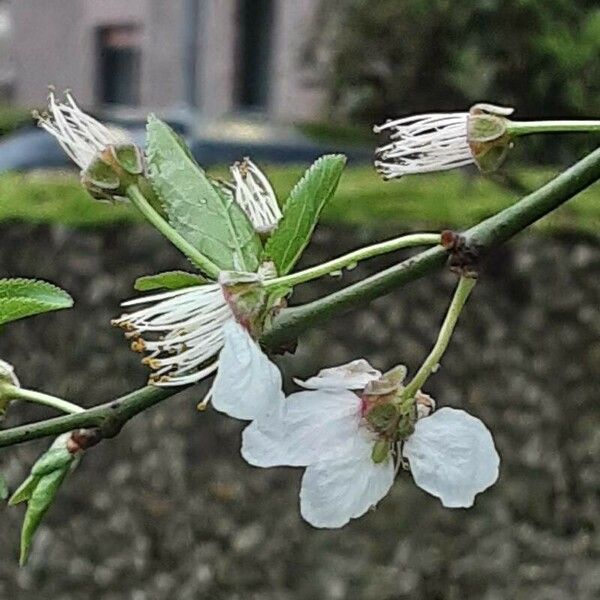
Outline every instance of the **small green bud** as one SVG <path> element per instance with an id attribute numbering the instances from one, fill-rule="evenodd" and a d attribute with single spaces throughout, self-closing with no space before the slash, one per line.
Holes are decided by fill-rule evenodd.
<path id="1" fill-rule="evenodd" d="M 72 433 L 66 433 L 57 437 L 49 448 L 36 462 L 33 466 L 30 474 L 14 493 L 9 501 L 10 506 L 26 501 L 27 507 L 21 533 L 21 547 L 20 562 L 21 566 L 25 564 L 36 532 L 45 514 L 53 502 L 63 481 L 67 475 L 77 464 L 79 460 L 79 455 L 71 453 L 67 448 Z"/>

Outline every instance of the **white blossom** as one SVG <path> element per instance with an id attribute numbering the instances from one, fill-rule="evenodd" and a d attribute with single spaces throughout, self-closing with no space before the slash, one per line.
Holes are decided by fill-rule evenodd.
<path id="1" fill-rule="evenodd" d="M 38 125 L 55 137 L 69 157 L 83 170 L 87 169 L 98 156 L 102 152 L 109 146 L 130 143 L 126 135 L 119 129 L 110 129 L 80 109 L 70 94 L 66 93 L 64 102 L 58 102 L 52 90 L 49 95 L 48 114 L 37 115 Z"/>
<path id="2" fill-rule="evenodd" d="M 225 298 L 221 284 L 206 284 L 146 297 L 123 303 L 127 306 L 149 303 L 147 307 L 114 320 L 112 323 L 125 329 L 127 337 L 132 338 L 132 350 L 148 353 L 142 361 L 154 371 L 149 382 L 158 386 L 180 386 L 198 382 L 217 372 L 211 388 L 201 404 L 203 406 L 211 400 L 214 408 L 235 418 L 250 420 L 265 412 L 267 406 L 279 406 L 282 400 L 281 377 L 278 369 L 266 356 L 244 327 L 237 322 Z"/>
<path id="3" fill-rule="evenodd" d="M 336 528 L 362 515 L 381 500 L 391 488 L 395 475 L 393 451 L 400 439 L 391 437 L 389 428 L 380 429 L 370 411 L 393 399 L 394 384 L 401 391 L 401 382 L 394 376 L 394 370 L 383 376 L 365 360 L 358 361 L 325 370 L 301 384 L 310 389 L 292 394 L 286 400 L 280 393 L 275 403 L 265 403 L 243 434 L 241 452 L 246 461 L 257 467 L 289 466 L 306 467 L 300 490 L 300 508 L 303 518 L 316 527 Z M 414 481 L 419 487 L 440 498 L 446 507 L 467 507 L 472 505 L 475 495 L 493 484 L 498 476 L 499 459 L 490 433 L 481 421 L 461 410 L 443 408 L 432 414 L 436 401 L 419 391 L 416 398 L 414 431 L 403 444 L 403 455 L 409 462 Z M 379 388 L 383 391 L 381 396 L 372 393 Z M 382 444 L 385 451 L 381 455 L 378 451 Z"/>
<path id="4" fill-rule="evenodd" d="M 499 475 L 499 459 L 491 434 L 483 422 L 462 410 L 445 407 L 418 421 L 415 426 L 415 431 L 406 441 L 403 448 L 403 455 L 409 460 L 411 472 L 416 484 L 429 493 L 441 499 L 443 505 L 451 508 L 472 506 L 476 495 L 494 484 Z"/>
<path id="5" fill-rule="evenodd" d="M 246 214 L 257 232 L 262 233 L 271 232 L 277 225 L 282 216 L 273 188 L 266 177 L 256 165 L 249 158 L 245 158 L 240 162 L 236 162 L 230 169 L 233 179 L 233 193 L 235 201 Z"/>
<path id="6" fill-rule="evenodd" d="M 16 387 L 21 387 L 20 383 L 15 373 L 14 367 L 10 364 L 4 360 L 0 359 L 0 383 L 7 383 Z"/>
<path id="7" fill-rule="evenodd" d="M 264 467 L 282 465 L 307 467 L 302 482 L 300 496 L 300 507 L 303 518 L 316 527 L 331 528 L 344 526 L 350 519 L 359 517 L 376 504 L 390 490 L 394 477 L 394 463 L 389 455 L 382 463 L 375 463 L 372 458 L 373 447 L 378 438 L 369 428 L 363 416 L 363 401 L 353 390 L 356 386 L 356 371 L 372 373 L 364 380 L 372 380 L 378 377 L 378 372 L 365 361 L 361 361 L 358 368 L 355 360 L 354 367 L 347 365 L 337 369 L 336 377 L 345 371 L 349 374 L 346 384 L 341 377 L 337 387 L 331 387 L 331 369 L 320 373 L 310 384 L 314 389 L 293 394 L 255 419 L 243 432 L 242 455 L 251 464 Z"/>
<path id="8" fill-rule="evenodd" d="M 390 131 L 390 143 L 377 149 L 375 167 L 385 180 L 405 175 L 445 170 L 461 167 L 475 162 L 468 140 L 469 112 L 457 112 L 455 113 L 435 113 L 411 116 L 389 121 L 382 125 L 373 127 L 376 133 Z"/>

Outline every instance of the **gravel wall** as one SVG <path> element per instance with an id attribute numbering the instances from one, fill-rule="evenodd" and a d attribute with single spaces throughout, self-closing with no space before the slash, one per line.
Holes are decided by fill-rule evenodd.
<path id="1" fill-rule="evenodd" d="M 28 567 L 18 570 L 17 561 L 21 508 L 0 508 L 2 543 L 0 547 L 0 599 L 18 599 L 254 600 L 464 600 L 592 600 L 600 597 L 600 248 L 591 242 L 521 237 L 491 258 L 464 314 L 443 366 L 426 388 L 441 404 L 464 408 L 483 419 L 493 431 L 502 459 L 500 480 L 469 510 L 446 510 L 403 475 L 376 511 L 338 531 L 319 531 L 302 522 L 297 511 L 300 470 L 288 469 L 259 470 L 246 465 L 239 455 L 241 423 L 210 411 L 199 415 L 194 409 L 202 391 L 188 391 L 135 418 L 118 437 L 93 448 L 66 484 L 41 529 Z M 144 384 L 146 374 L 117 331 L 107 325 L 122 299 L 129 297 L 136 275 L 186 266 L 185 261 L 153 232 L 142 227 L 95 232 L 16 226 L 0 230 L 0 266 L 6 274 L 48 278 L 71 291 L 77 300 L 75 309 L 11 324 L 0 335 L 0 356 L 14 363 L 25 384 L 92 405 Z M 447 272 L 423 280 L 303 336 L 296 354 L 279 360 L 288 378 L 363 355 L 382 370 L 402 361 L 414 370 L 430 348 L 451 293 L 454 277 Z M 0 451 L 0 469 L 15 487 L 47 442 L 36 442 Z M 360 244 L 360 232 L 321 231 L 307 256 L 307 264 Z M 297 291 L 296 303 L 339 286 L 341 282 L 333 279 Z M 13 407 L 7 425 L 48 414 L 35 406 Z M 344 284 L 390 262 L 383 258 L 344 275 Z"/>

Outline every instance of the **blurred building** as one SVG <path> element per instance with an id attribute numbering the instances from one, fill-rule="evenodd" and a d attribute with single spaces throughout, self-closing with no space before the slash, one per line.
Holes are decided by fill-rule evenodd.
<path id="1" fill-rule="evenodd" d="M 10 0 L 11 48 L 14 67 L 11 72 L 13 98 L 17 103 L 32 106 L 44 103 L 47 84 L 72 89 L 83 105 L 120 110 L 192 107 L 209 118 L 235 113 L 261 113 L 274 120 L 289 121 L 315 118 L 319 113 L 324 94 L 301 63 L 302 51 L 312 25 L 312 16 L 319 0 Z M 2 7 L 5 2 L 0 1 L 0 50 L 2 42 Z"/>
<path id="2" fill-rule="evenodd" d="M 11 47 L 10 43 L 11 37 L 11 23 L 9 5 L 5 0 L 0 0 L 0 100 L 4 99 L 9 97 L 12 87 L 14 75 L 12 65 Z"/>

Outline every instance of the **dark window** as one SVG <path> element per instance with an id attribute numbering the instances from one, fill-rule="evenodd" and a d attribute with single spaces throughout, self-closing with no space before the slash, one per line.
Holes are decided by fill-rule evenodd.
<path id="1" fill-rule="evenodd" d="M 239 35 L 238 58 L 237 103 L 240 108 L 256 109 L 260 110 L 266 108 L 268 103 L 270 76 L 271 37 L 273 21 L 273 0 L 240 0 L 239 9 Z"/>
<path id="2" fill-rule="evenodd" d="M 98 95 L 100 103 L 135 106 L 140 103 L 140 75 L 141 59 L 140 40 L 141 36 L 139 27 L 126 25 L 120 26 L 103 27 L 98 32 Z"/>

